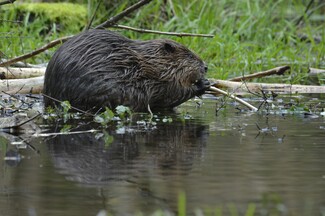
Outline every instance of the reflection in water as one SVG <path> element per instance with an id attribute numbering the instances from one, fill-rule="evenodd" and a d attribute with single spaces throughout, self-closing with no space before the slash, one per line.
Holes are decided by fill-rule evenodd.
<path id="1" fill-rule="evenodd" d="M 116 197 L 108 197 L 116 190 L 121 190 L 122 197 L 117 198 L 133 200 L 128 205 L 138 205 L 136 200 L 147 202 L 158 203 L 168 208 L 176 208 L 176 203 L 177 197 L 173 194 L 178 190 L 172 182 L 165 182 L 160 180 L 166 175 L 170 175 L 174 178 L 185 178 L 177 176 L 189 175 L 194 159 L 201 159 L 206 144 L 208 133 L 208 126 L 193 122 L 176 122 L 172 124 L 167 123 L 159 125 L 158 129 L 145 132 L 132 132 L 124 134 L 109 134 L 105 131 L 104 136 L 98 139 L 98 135 L 89 133 L 55 137 L 47 141 L 55 167 L 71 181 L 78 182 L 86 186 L 96 186 L 101 188 L 101 193 L 109 204 L 109 199 L 116 199 Z M 117 211 L 124 211 L 119 213 L 125 214 L 125 200 L 120 200 L 120 202 L 116 202 L 108 208 Z M 157 188 L 164 191 L 162 194 L 151 187 L 160 181 L 161 186 Z M 134 212 L 136 208 L 130 208 L 130 213 Z M 112 143 L 105 143 L 105 140 L 112 140 Z"/>

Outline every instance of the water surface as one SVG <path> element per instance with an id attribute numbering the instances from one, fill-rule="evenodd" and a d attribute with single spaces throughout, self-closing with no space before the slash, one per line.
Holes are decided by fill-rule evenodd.
<path id="1" fill-rule="evenodd" d="M 199 109 L 193 101 L 181 106 L 176 114 L 168 114 L 173 122 L 163 122 L 165 114 L 158 115 L 157 125 L 147 128 L 134 122 L 131 126 L 101 130 L 95 133 L 86 133 L 26 138 L 28 145 L 12 145 L 4 135 L 0 135 L 1 145 L 0 151 L 3 157 L 10 151 L 20 155 L 22 159 L 18 161 L 1 160 L 0 189 L 0 215 L 96 215 L 100 212 L 115 215 L 133 215 L 140 212 L 147 216 L 159 209 L 176 215 L 180 191 L 186 194 L 187 214 L 192 215 L 202 212 L 206 214 L 222 209 L 223 216 L 236 211 L 242 216 L 253 203 L 256 207 L 256 215 L 319 215 L 325 215 L 325 118 L 320 115 L 306 115 L 302 113 L 254 113 L 247 111 L 239 111 L 231 104 L 216 114 L 216 100 L 207 98 Z M 58 131 L 60 127 L 52 126 L 50 132 Z M 79 126 L 74 130 L 79 130 L 89 127 Z"/>

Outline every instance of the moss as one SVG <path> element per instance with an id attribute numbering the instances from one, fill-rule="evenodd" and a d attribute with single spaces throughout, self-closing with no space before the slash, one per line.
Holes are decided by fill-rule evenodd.
<path id="1" fill-rule="evenodd" d="M 85 25 L 87 20 L 87 9 L 85 5 L 68 3 L 23 3 L 21 4 L 17 4 L 16 7 L 11 7 L 10 10 L 12 10 L 21 16 L 22 14 L 25 18 L 26 15 L 33 17 L 33 16 L 37 17 L 41 17 L 43 20 L 47 20 L 51 23 L 58 23 L 64 26 L 73 26 L 73 25 L 81 27 Z"/>

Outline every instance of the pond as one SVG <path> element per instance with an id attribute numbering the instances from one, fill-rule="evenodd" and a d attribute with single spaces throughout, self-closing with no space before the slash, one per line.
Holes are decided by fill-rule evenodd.
<path id="1" fill-rule="evenodd" d="M 60 134 L 45 136 L 28 136 L 26 144 L 9 142 L 4 134 L 0 135 L 1 144 L 0 149 L 3 158 L 7 153 L 7 160 L 0 160 L 1 173 L 0 178 L 0 203 L 1 215 L 67 215 L 71 216 L 88 215 L 151 215 L 159 209 L 166 215 L 178 215 L 180 205 L 186 204 L 186 215 L 243 215 L 248 211 L 255 212 L 255 215 L 325 215 L 325 119 L 321 112 L 311 115 L 298 110 L 291 112 L 284 108 L 291 97 L 268 103 L 270 110 L 256 113 L 237 109 L 237 105 L 228 100 L 226 108 L 216 112 L 219 101 L 209 97 L 203 99 L 203 103 L 199 108 L 196 101 L 190 101 L 180 106 L 176 113 L 159 114 L 153 118 L 156 124 L 144 125 L 140 122 L 134 122 L 129 126 L 112 127 L 94 132 Z M 40 123 L 40 127 L 47 129 L 46 133 L 58 132 L 60 128 L 55 125 L 45 126 Z M 75 132 L 92 126 L 77 122 Z M 299 100 L 316 101 L 318 96 L 301 96 Z M 251 100 L 251 103 L 260 104 L 260 100 Z M 324 102 L 316 102 L 324 107 Z"/>

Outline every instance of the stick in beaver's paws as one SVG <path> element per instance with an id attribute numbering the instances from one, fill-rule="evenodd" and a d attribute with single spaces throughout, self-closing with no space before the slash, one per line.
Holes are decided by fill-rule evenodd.
<path id="1" fill-rule="evenodd" d="M 57 51 L 49 62 L 45 75 L 44 94 L 61 101 L 68 100 L 72 106 L 85 110 L 95 111 L 104 107 L 114 108 L 119 105 L 129 106 L 134 111 L 147 111 L 148 104 L 152 110 L 164 108 L 172 108 L 197 95 L 202 95 L 209 85 L 204 77 L 207 70 L 205 63 L 196 55 L 184 46 L 171 40 L 164 39 L 144 41 L 132 40 L 110 31 L 102 30 L 89 30 L 74 37 L 63 44 Z M 53 106 L 55 101 L 45 97 L 45 106 Z"/>

